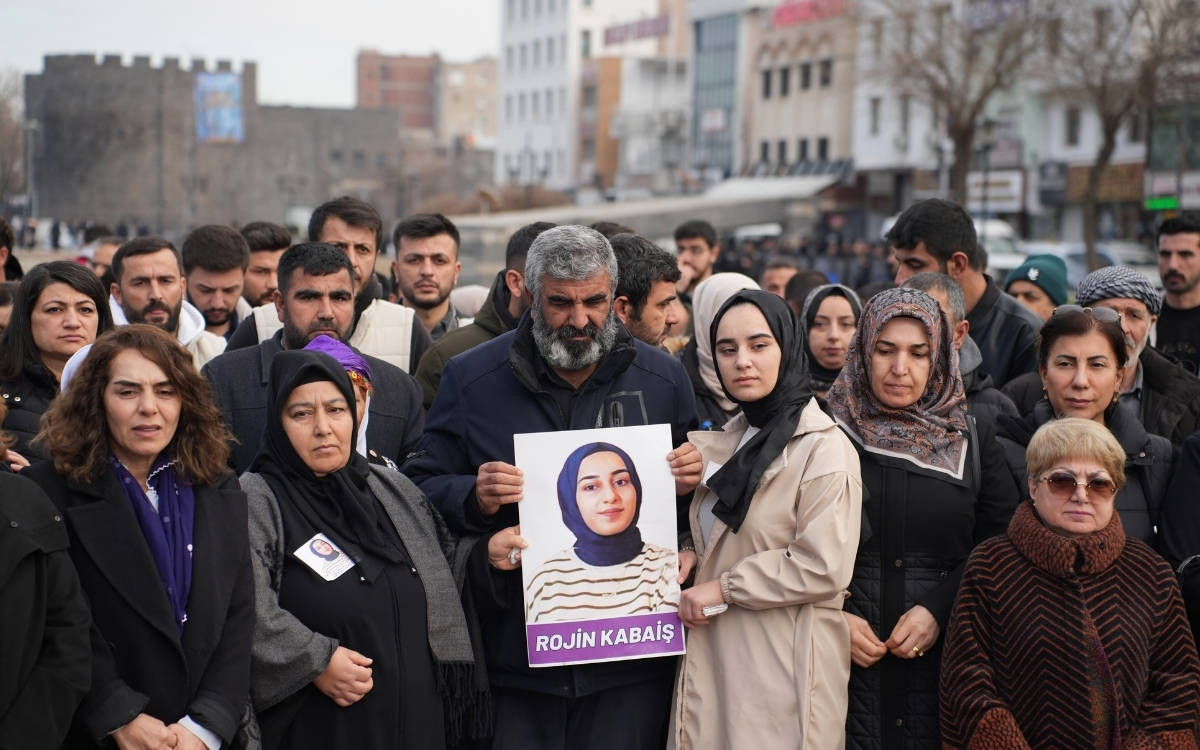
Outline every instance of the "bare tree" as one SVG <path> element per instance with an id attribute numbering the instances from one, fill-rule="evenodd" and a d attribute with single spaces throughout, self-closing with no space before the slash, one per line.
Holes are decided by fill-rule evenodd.
<path id="1" fill-rule="evenodd" d="M 1096 253 L 1098 202 L 1104 174 L 1111 163 L 1120 129 L 1145 115 L 1153 105 L 1160 73 L 1192 54 L 1193 41 L 1189 30 L 1194 28 L 1195 3 L 1185 0 L 1063 0 L 1055 5 L 1055 17 L 1046 24 L 1047 39 L 1042 52 L 1045 63 L 1036 67 L 1051 86 L 1050 93 L 1080 102 L 1094 113 L 1099 125 L 1100 139 L 1083 194 L 1083 227 L 1089 267 L 1095 270 L 1100 264 Z"/>
<path id="2" fill-rule="evenodd" d="M 15 69 L 0 70 L 0 211 L 7 203 L 8 199 L 21 191 L 24 186 L 24 130 L 22 98 L 23 94 L 22 75 Z"/>
<path id="3" fill-rule="evenodd" d="M 995 93 L 1012 87 L 1037 47 L 1041 15 L 1034 3 L 1018 0 L 952 3 L 948 0 L 875 0 L 863 3 L 865 25 L 860 27 L 870 38 L 878 35 L 882 52 L 864 74 L 886 82 L 897 93 L 925 103 L 942 123 L 952 144 L 953 162 L 950 172 L 951 197 L 964 205 L 967 201 L 967 181 L 977 134 L 988 102 Z M 868 37 L 867 43 L 878 43 Z"/>

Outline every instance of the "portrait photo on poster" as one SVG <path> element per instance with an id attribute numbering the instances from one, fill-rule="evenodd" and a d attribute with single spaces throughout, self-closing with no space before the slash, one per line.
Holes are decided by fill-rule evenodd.
<path id="1" fill-rule="evenodd" d="M 675 484 L 666 456 L 672 449 L 668 424 L 514 435 L 516 465 L 525 473 L 525 492 L 519 508 L 522 535 L 531 545 L 522 551 L 521 565 L 525 596 L 527 643 L 530 665 L 535 667 L 670 655 L 683 653 L 683 630 L 677 613 L 679 598 Z"/>

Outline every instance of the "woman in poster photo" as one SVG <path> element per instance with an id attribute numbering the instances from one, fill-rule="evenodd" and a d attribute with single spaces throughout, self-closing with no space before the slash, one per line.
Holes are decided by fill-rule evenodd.
<path id="1" fill-rule="evenodd" d="M 677 609 L 679 598 L 676 556 L 672 550 L 644 542 L 637 524 L 642 506 L 642 485 L 633 461 L 624 450 L 610 443 L 594 442 L 579 447 L 567 457 L 556 484 L 564 524 L 576 537 L 575 545 L 546 560 L 531 579 L 529 588 L 527 622 L 547 622 L 633 615 Z"/>
<path id="2" fill-rule="evenodd" d="M 678 674 L 669 748 L 843 748 L 849 669 L 849 633 L 841 608 L 852 574 L 860 527 L 862 493 L 857 454 L 848 439 L 814 396 L 801 333 L 786 302 L 771 293 L 748 289 L 731 297 L 716 315 L 708 333 L 722 387 L 742 411 L 719 431 L 692 432 L 688 437 L 704 456 L 706 478 L 697 490 L 690 509 L 690 521 L 699 559 L 694 586 L 682 592 L 679 613 L 688 631 L 687 651 Z M 720 615 L 705 608 L 728 606 Z"/>

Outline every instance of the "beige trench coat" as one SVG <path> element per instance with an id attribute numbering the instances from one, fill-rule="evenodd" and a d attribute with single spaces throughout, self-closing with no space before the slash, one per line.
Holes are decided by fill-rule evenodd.
<path id="1" fill-rule="evenodd" d="M 708 490 L 703 484 L 697 489 L 690 511 L 690 524 L 699 559 L 695 583 L 717 580 L 727 573 L 730 607 L 707 625 L 690 629 L 677 680 L 668 747 L 683 750 L 703 748 L 832 750 L 844 747 L 850 661 L 849 634 L 841 609 L 851 577 L 859 538 L 862 492 L 858 455 L 850 442 L 814 399 L 806 406 L 788 447 L 767 469 L 737 534 L 716 519 L 710 539 L 703 540 L 697 512 Z M 749 424 L 741 413 L 720 432 L 692 432 L 688 438 L 702 452 L 707 476 L 710 462 L 720 464 L 730 458 Z"/>

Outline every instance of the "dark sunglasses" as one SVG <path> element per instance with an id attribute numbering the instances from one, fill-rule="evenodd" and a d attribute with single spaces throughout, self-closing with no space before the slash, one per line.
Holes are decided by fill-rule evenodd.
<path id="1" fill-rule="evenodd" d="M 1091 316 L 1097 320 L 1104 322 L 1121 323 L 1121 315 L 1117 311 L 1104 307 L 1087 307 L 1071 304 L 1057 306 L 1052 313 L 1051 318 L 1061 312 L 1080 312 Z"/>
<path id="2" fill-rule="evenodd" d="M 1041 477 L 1039 481 L 1046 483 L 1052 494 L 1061 498 L 1067 498 L 1074 494 L 1077 486 L 1085 487 L 1088 497 L 1094 500 L 1109 500 L 1117 493 L 1117 487 L 1111 479 L 1097 477 L 1084 482 L 1079 482 L 1073 473 L 1057 472 L 1046 476 Z"/>

